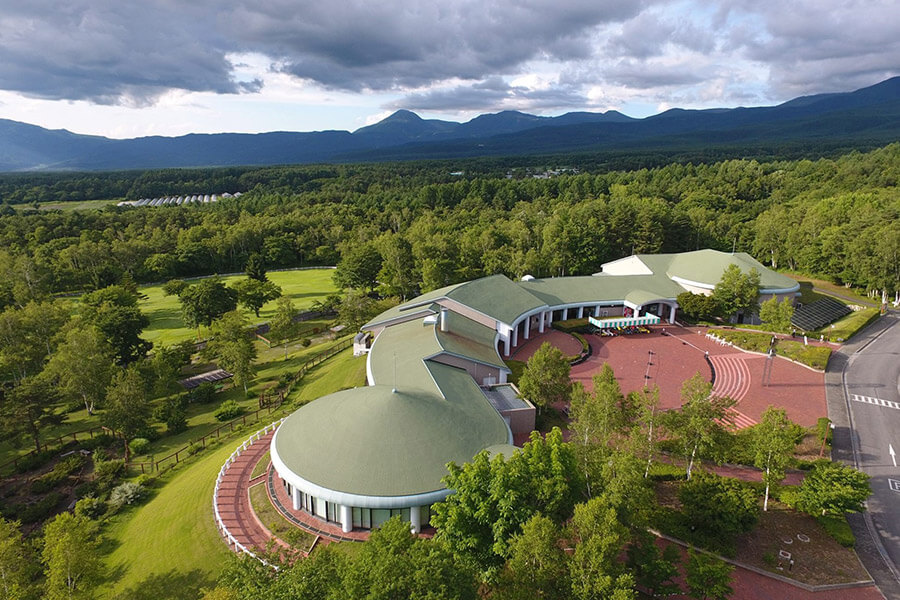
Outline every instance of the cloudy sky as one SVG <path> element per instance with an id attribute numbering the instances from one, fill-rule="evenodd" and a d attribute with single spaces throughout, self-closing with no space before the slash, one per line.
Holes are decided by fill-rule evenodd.
<path id="1" fill-rule="evenodd" d="M 402 107 L 426 117 L 463 121 L 481 113 L 512 109 L 543 115 L 615 109 L 639 118 L 676 106 L 694 108 L 768 105 L 811 93 L 856 90 L 900 73 L 900 11 L 895 0 L 379 0 L 0 0 L 0 117 L 109 137 L 186 134 L 190 132 L 354 129 L 376 121 Z"/>

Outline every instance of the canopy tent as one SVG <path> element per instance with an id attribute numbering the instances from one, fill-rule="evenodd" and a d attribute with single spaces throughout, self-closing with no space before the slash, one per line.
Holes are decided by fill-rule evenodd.
<path id="1" fill-rule="evenodd" d="M 658 324 L 661 320 L 659 316 L 653 315 L 646 315 L 638 317 L 615 317 L 603 319 L 599 319 L 592 317 L 588 318 L 590 324 L 602 329 L 605 328 L 613 328 L 633 326 L 641 326 Z"/>

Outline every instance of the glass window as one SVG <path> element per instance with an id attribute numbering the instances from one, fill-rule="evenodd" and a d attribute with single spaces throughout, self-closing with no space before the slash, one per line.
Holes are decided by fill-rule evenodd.
<path id="1" fill-rule="evenodd" d="M 388 509 L 372 509 L 372 518 L 371 527 L 379 527 L 389 519 L 391 515 L 391 511 Z"/>

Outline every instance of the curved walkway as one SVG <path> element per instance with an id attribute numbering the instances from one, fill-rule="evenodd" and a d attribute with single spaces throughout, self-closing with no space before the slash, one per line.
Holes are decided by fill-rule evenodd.
<path id="1" fill-rule="evenodd" d="M 228 544 L 236 551 L 242 551 L 252 553 L 265 550 L 267 542 L 273 538 L 270 532 L 261 525 L 255 517 L 249 498 L 249 489 L 251 485 L 251 475 L 255 467 L 268 450 L 275 429 L 249 444 L 248 446 L 223 467 L 214 499 L 215 512 L 220 521 L 220 531 Z M 260 481 L 258 476 L 254 481 Z"/>

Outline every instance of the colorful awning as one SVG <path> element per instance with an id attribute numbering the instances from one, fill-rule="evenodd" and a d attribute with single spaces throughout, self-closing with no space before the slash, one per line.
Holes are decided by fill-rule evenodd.
<path id="1" fill-rule="evenodd" d="M 658 324 L 661 320 L 659 316 L 653 315 L 645 315 L 638 317 L 614 317 L 603 319 L 598 319 L 593 317 L 589 317 L 589 323 L 599 328 L 615 328 L 633 326 L 641 326 Z"/>

